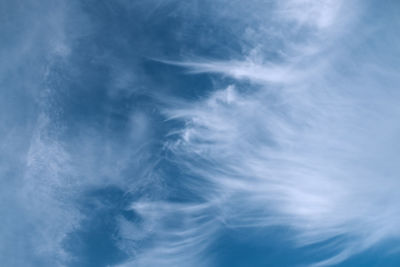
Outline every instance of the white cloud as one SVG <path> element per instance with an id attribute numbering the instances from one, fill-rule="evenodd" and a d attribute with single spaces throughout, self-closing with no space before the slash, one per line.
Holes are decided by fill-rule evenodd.
<path id="1" fill-rule="evenodd" d="M 397 129 L 395 119 L 400 113 L 393 96 L 399 97 L 394 88 L 385 89 L 379 84 L 383 75 L 395 84 L 396 78 L 392 77 L 385 61 L 374 62 L 376 69 L 363 65 L 365 58 L 352 54 L 352 45 L 360 42 L 369 26 L 361 30 L 358 39 L 345 33 L 339 34 L 336 26 L 341 27 L 338 11 L 345 4 L 333 1 L 284 1 L 278 13 L 306 28 L 309 41 L 299 40 L 299 46 L 305 48 L 315 47 L 315 52 L 307 53 L 308 49 L 295 49 L 297 40 L 288 39 L 289 44 L 288 56 L 282 61 L 259 59 L 255 64 L 253 60 L 204 60 L 176 62 L 165 62 L 185 67 L 194 73 L 218 73 L 238 80 L 245 79 L 261 87 L 244 93 L 239 83 L 217 90 L 206 99 L 166 110 L 168 118 L 184 121 L 186 125 L 178 135 L 180 139 L 169 143 L 169 149 L 175 153 L 184 168 L 192 175 L 199 177 L 199 183 L 191 184 L 196 192 L 209 191 L 202 195 L 204 202 L 220 210 L 221 222 L 232 227 L 252 227 L 261 228 L 273 225 L 289 226 L 296 233 L 292 241 L 300 246 L 339 239 L 330 246 L 332 257 L 314 264 L 320 266 L 335 264 L 386 240 L 400 238 L 400 232 L 396 226 L 400 220 L 397 204 L 400 199 L 397 192 L 399 169 L 396 165 L 396 153 L 393 147 Z M 340 68 L 344 65 L 348 67 L 344 73 Z M 370 50 L 366 49 L 364 56 L 369 56 Z M 329 42 L 320 40 L 328 37 Z"/>
<path id="2" fill-rule="evenodd" d="M 282 17 L 300 24 L 300 25 L 311 26 L 323 30 L 328 27 L 333 26 L 333 24 L 337 23 L 337 16 L 340 9 L 343 4 L 343 1 L 327 0 L 316 1 L 308 0 L 288 0 L 284 1 L 280 1 L 278 4 L 279 7 L 277 12 L 282 15 Z"/>
<path id="3" fill-rule="evenodd" d="M 400 237 L 398 202 L 397 132 L 395 120 L 400 114 L 397 104 L 398 93 L 392 87 L 398 83 L 396 72 L 386 66 L 386 61 L 375 57 L 373 48 L 367 48 L 363 55 L 354 54 L 368 29 L 360 30 L 356 37 L 347 34 L 346 30 L 355 28 L 351 19 L 354 15 L 347 2 L 326 0 L 320 1 L 299 0 L 275 1 L 222 1 L 208 1 L 205 17 L 213 27 L 226 33 L 233 40 L 224 40 L 233 55 L 228 59 L 194 59 L 188 56 L 181 60 L 163 62 L 181 66 L 193 73 L 212 73 L 232 78 L 227 87 L 217 87 L 204 99 L 192 102 L 176 101 L 163 110 L 168 120 L 180 120 L 185 126 L 171 133 L 171 139 L 164 144 L 165 157 L 186 175 L 177 174 L 179 187 L 194 198 L 186 202 L 168 200 L 168 187 L 161 182 L 162 168 L 157 165 L 160 155 L 152 155 L 145 145 L 152 133 L 152 122 L 144 111 L 127 111 L 127 129 L 116 140 L 89 127 L 81 127 L 81 136 L 74 136 L 74 143 L 65 142 L 56 137 L 63 123 L 50 118 L 54 110 L 50 99 L 36 99 L 37 92 L 44 96 L 41 85 L 56 58 L 66 60 L 73 53 L 65 25 L 67 17 L 61 9 L 37 23 L 16 47 L 7 47 L 9 63 L 0 65 L 2 79 L 25 64 L 25 56 L 31 55 L 32 62 L 46 62 L 23 77 L 14 78 L 7 91 L 16 88 L 28 96 L 35 95 L 35 110 L 29 119 L 31 124 L 26 127 L 0 116 L 6 121 L 0 130 L 7 133 L 1 156 L 15 161 L 13 166 L 22 166 L 23 172 L 11 185 L 2 178 L 2 198 L 13 200 L 13 208 L 1 206 L 10 216 L 2 230 L 1 252 L 16 248 L 21 252 L 21 246 L 12 242 L 14 234 L 27 229 L 30 223 L 36 226 L 30 236 L 20 238 L 33 255 L 21 255 L 22 260 L 8 259 L 7 263 L 26 263 L 41 257 L 53 267 L 68 258 L 62 244 L 64 237 L 75 229 L 84 216 L 73 201 L 85 189 L 92 186 L 115 185 L 128 193 L 144 194 L 129 207 L 140 219 L 134 222 L 121 216 L 116 218 L 119 224 L 118 235 L 123 239 L 118 245 L 133 257 L 122 266 L 213 266 L 214 260 L 205 256 L 223 227 L 246 227 L 260 229 L 274 225 L 286 226 L 295 231 L 291 244 L 304 246 L 339 238 L 336 243 L 330 245 L 332 256 L 316 265 L 329 265 L 340 262 L 387 239 Z M 114 67 L 109 95 L 116 99 L 121 95 L 129 96 L 138 89 L 148 88 L 123 65 Z M 184 19 L 189 21 L 200 9 L 197 3 L 180 5 L 166 15 L 185 14 Z M 156 13 L 175 1 L 157 1 L 146 16 Z M 2 100 L 2 115 L 12 110 L 17 122 L 18 110 Z M 201 41 L 206 44 L 214 37 L 211 30 Z M 26 223 L 12 225 L 22 213 Z M 16 153 L 13 148 L 20 140 L 26 141 Z M 7 177 L 10 168 L 1 167 L 2 176 Z M 132 9 L 146 4 L 126 3 Z M 18 189 L 19 196 L 4 192 Z M 243 80 L 251 84 L 243 88 Z M 33 15 L 29 22 L 37 19 Z"/>

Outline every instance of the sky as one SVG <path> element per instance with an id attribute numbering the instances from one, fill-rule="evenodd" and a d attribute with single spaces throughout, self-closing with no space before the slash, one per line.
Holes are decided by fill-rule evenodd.
<path id="1" fill-rule="evenodd" d="M 400 2 L 392 0 L 41 0 L 0 0 L 0 261 L 2 266 L 29 267 L 195 267 L 400 266 L 400 167 L 399 162 L 400 74 Z"/>

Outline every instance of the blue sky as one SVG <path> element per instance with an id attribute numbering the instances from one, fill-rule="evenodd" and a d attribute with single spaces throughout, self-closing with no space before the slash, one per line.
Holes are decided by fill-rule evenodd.
<path id="1" fill-rule="evenodd" d="M 3 266 L 162 267 L 380 266 L 400 266 L 400 231 L 398 141 L 400 130 L 399 52 L 400 48 L 398 2 L 394 0 L 373 1 L 315 0 L 162 0 L 64 1 L 2 0 L 0 4 L 0 165 L 0 261 Z"/>

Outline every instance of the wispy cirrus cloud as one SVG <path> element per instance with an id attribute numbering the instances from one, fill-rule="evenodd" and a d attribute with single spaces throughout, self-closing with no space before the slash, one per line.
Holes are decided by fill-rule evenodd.
<path id="1" fill-rule="evenodd" d="M 383 16 L 375 16 L 368 4 L 360 1 L 259 0 L 245 1 L 120 1 L 112 3 L 76 2 L 44 5 L 29 3 L 28 8 L 7 1 L 5 10 L 13 10 L 18 13 L 14 20 L 7 16 L 0 30 L 12 40 L 3 46 L 2 54 L 9 61 L 0 65 L 1 90 L 0 109 L 2 143 L 0 147 L 1 199 L 0 211 L 6 215 L 1 228 L 0 253 L 2 262 L 11 266 L 117 265 L 124 266 L 218 266 L 219 252 L 211 252 L 227 229 L 243 229 L 261 232 L 276 225 L 290 230 L 289 245 L 302 247 L 312 245 L 325 248 L 325 254 L 310 263 L 317 266 L 336 264 L 385 241 L 399 238 L 398 223 L 400 219 L 398 208 L 397 126 L 395 120 L 400 111 L 397 105 L 398 64 L 392 57 L 398 53 L 394 15 L 389 11 Z M 204 85 L 204 90 L 185 99 L 173 94 L 173 87 L 187 91 Z M 187 81 L 194 73 L 200 79 Z M 21 35 L 17 28 L 25 29 Z"/>
<path id="2" fill-rule="evenodd" d="M 275 225 L 286 226 L 295 231 L 292 242 L 301 246 L 327 243 L 331 256 L 313 264 L 318 267 L 336 264 L 387 240 L 398 239 L 400 233 L 395 227 L 399 220 L 397 188 L 398 184 L 395 152 L 392 147 L 397 128 L 391 117 L 400 112 L 393 97 L 397 97 L 395 82 L 397 78 L 391 75 L 388 61 L 374 61 L 373 47 L 363 47 L 365 56 L 352 54 L 355 48 L 363 39 L 371 38 L 371 24 L 359 24 L 349 10 L 366 8 L 357 2 L 347 3 L 336 1 L 285 1 L 275 5 L 276 27 L 270 34 L 276 34 L 276 28 L 281 27 L 286 50 L 281 53 L 282 57 L 272 58 L 260 52 L 241 55 L 241 59 L 222 60 L 218 59 L 171 61 L 163 62 L 187 68 L 190 73 L 212 73 L 234 79 L 226 88 L 218 89 L 202 100 L 167 109 L 165 113 L 168 118 L 182 121 L 186 124 L 176 135 L 178 139 L 168 143 L 168 148 L 178 158 L 177 162 L 190 175 L 198 177 L 198 181 L 189 180 L 187 187 L 199 195 L 203 205 L 216 207 L 216 221 L 192 222 L 192 228 L 209 222 L 217 226 L 209 235 L 212 239 L 221 227 L 247 227 L 260 229 Z M 354 37 L 349 30 L 363 25 L 358 36 Z M 189 239 L 187 246 L 181 248 L 181 255 L 192 250 Z M 252 90 L 245 88 L 241 80 L 250 81 Z M 375 39 L 374 45 L 379 45 L 378 50 L 383 49 L 384 44 Z M 380 85 L 381 81 L 389 82 L 390 86 L 384 88 Z M 297 30 L 287 30 L 289 24 Z M 186 216 L 193 214 L 188 208 Z M 298 32 L 302 33 L 300 38 L 295 36 Z M 394 31 L 390 27 L 382 30 Z"/>

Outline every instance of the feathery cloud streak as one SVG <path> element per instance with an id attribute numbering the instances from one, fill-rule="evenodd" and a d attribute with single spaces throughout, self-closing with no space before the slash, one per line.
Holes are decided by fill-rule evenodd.
<path id="1" fill-rule="evenodd" d="M 398 78 L 393 74 L 390 61 L 374 56 L 374 49 L 387 49 L 386 44 L 370 33 L 380 25 L 362 24 L 357 19 L 364 12 L 372 12 L 359 2 L 327 1 L 279 1 L 272 12 L 273 30 L 266 29 L 261 33 L 274 36 L 279 29 L 285 50 L 275 59 L 263 53 L 263 45 L 268 46 L 268 39 L 255 39 L 252 49 L 244 45 L 249 53 L 227 60 L 165 61 L 188 69 L 192 73 L 214 73 L 235 79 L 226 89 L 217 90 L 206 99 L 166 110 L 167 117 L 185 122 L 185 127 L 179 133 L 179 139 L 168 144 L 170 148 L 189 173 L 207 182 L 191 183 L 192 190 L 200 193 L 208 205 L 218 207 L 221 222 L 232 227 L 251 227 L 260 228 L 276 225 L 287 226 L 295 231 L 294 242 L 301 245 L 331 242 L 331 257 L 316 263 L 315 266 L 336 264 L 385 240 L 399 239 L 399 233 L 396 226 L 399 220 L 397 188 L 399 184 L 395 153 L 393 146 L 398 127 L 392 119 L 398 116 L 396 82 Z M 262 25 L 262 18 L 256 10 L 253 16 L 241 18 L 244 24 Z M 377 48 L 360 43 L 369 39 Z M 390 35 L 394 28 L 379 28 Z M 396 47 L 380 53 L 398 52 Z M 356 46 L 362 47 L 363 51 L 355 54 Z M 244 84 L 242 80 L 250 82 L 250 89 Z M 356 27 L 359 34 L 354 36 Z"/>

